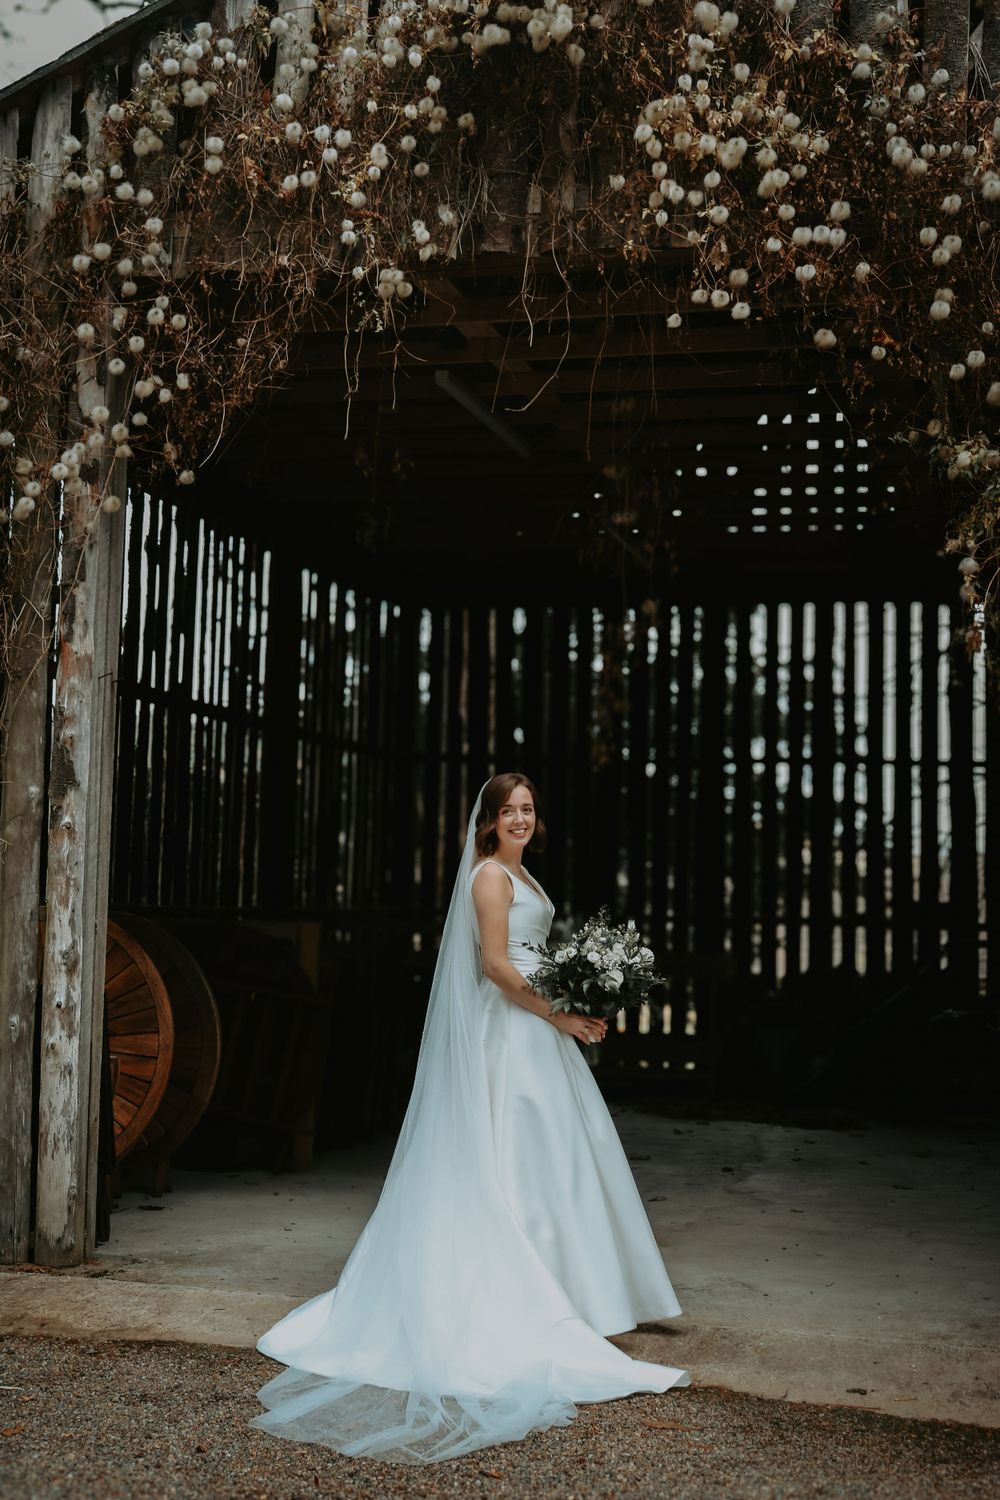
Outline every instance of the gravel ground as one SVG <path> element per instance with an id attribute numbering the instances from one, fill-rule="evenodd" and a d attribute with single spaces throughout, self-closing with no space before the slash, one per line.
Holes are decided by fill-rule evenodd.
<path id="1" fill-rule="evenodd" d="M 245 1425 L 259 1409 L 254 1391 L 280 1367 L 253 1351 L 183 1345 L 10 1338 L 0 1341 L 0 1491 L 4 1500 L 168 1500 L 301 1500 L 318 1495 L 379 1500 L 389 1496 L 498 1497 L 510 1500 L 769 1500 L 822 1496 L 832 1500 L 995 1500 L 1000 1490 L 1000 1432 L 957 1423 L 906 1420 L 853 1409 L 776 1401 L 704 1386 L 582 1407 L 572 1425 L 423 1469 L 344 1457 L 327 1449 L 275 1439 Z M 629 1350 L 638 1357 L 655 1358 L 654 1339 L 644 1352 L 642 1332 L 629 1338 Z"/>

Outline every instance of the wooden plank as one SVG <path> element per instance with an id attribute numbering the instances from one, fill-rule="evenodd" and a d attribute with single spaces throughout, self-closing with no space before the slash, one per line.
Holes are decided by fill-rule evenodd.
<path id="1" fill-rule="evenodd" d="M 891 968 L 895 974 L 903 973 L 912 967 L 914 959 L 913 943 L 915 916 L 913 897 L 913 818 L 911 717 L 913 705 L 911 653 L 911 610 L 908 601 L 896 601 L 895 608 L 895 691 L 893 703 L 895 738 L 893 777 L 891 878 L 892 882 L 891 925 Z"/>
<path id="2" fill-rule="evenodd" d="M 928 60 L 928 71 L 946 70 L 949 76 L 945 88 L 947 92 L 954 94 L 966 90 L 969 68 L 970 14 L 969 0 L 924 0 L 923 15 L 922 45 Z"/>
<path id="3" fill-rule="evenodd" d="M 23 524 L 22 545 L 15 551 L 9 584 L 14 628 L 7 643 L 9 669 L 0 710 L 2 725 L 0 780 L 0 845 L 5 853 L 0 865 L 0 1262 L 10 1264 L 29 1257 L 32 1191 L 32 1120 L 36 1099 L 33 1069 L 37 998 L 37 942 L 46 782 L 45 746 L 49 699 L 47 677 L 53 613 L 56 562 L 48 499 Z M 28 184 L 30 250 L 42 270 L 45 232 L 54 207 L 61 142 L 70 125 L 71 87 L 69 80 L 56 79 L 43 89 L 35 117 L 31 156 L 40 166 Z M 16 118 L 9 109 L 4 116 L 6 151 L 15 140 Z M 51 312 L 54 326 L 62 313 L 54 303 Z M 35 457 L 47 466 L 52 457 L 42 452 Z M 61 414 L 54 407 L 50 414 L 58 427 Z"/>
<path id="4" fill-rule="evenodd" d="M 124 513 L 93 513 L 113 484 L 124 487 L 124 464 L 108 455 L 100 463 L 96 484 L 81 484 L 76 495 L 64 495 L 63 558 L 57 666 L 49 768 L 45 952 L 42 968 L 42 1028 L 40 1032 L 39 1115 L 34 1256 L 41 1265 L 76 1265 L 93 1251 L 97 1200 L 97 1120 L 99 1116 L 103 1020 L 103 970 L 105 964 L 114 761 L 115 690 L 120 634 L 124 552 Z M 93 135 L 112 96 L 112 82 L 106 72 L 87 89 L 92 154 L 97 153 Z M 75 398 L 84 415 L 103 393 L 95 389 L 90 359 L 80 359 Z M 121 412 L 120 388 L 106 392 L 116 414 Z"/>
<path id="5" fill-rule="evenodd" d="M 841 806 L 840 873 L 839 877 L 842 945 L 841 963 L 846 973 L 855 972 L 856 947 L 858 926 L 858 861 L 859 845 L 856 824 L 858 814 L 855 786 L 859 763 L 856 747 L 856 723 L 857 701 L 855 672 L 858 637 L 856 604 L 849 598 L 844 605 L 843 688 L 842 698 L 843 732 L 840 758 L 843 765 L 843 794 Z"/>
<path id="6" fill-rule="evenodd" d="M 18 153 L 19 111 L 14 107 L 0 113 L 0 207 L 14 197 L 16 189 L 16 168 Z"/>
<path id="7" fill-rule="evenodd" d="M 778 923 L 780 891 L 779 866 L 783 813 L 778 785 L 778 605 L 770 600 L 766 610 L 766 624 L 762 726 L 766 770 L 762 782 L 761 883 L 760 925 L 762 974 L 769 988 L 776 984 L 778 975 Z"/>
<path id="8" fill-rule="evenodd" d="M 789 784 L 786 802 L 786 825 L 787 879 L 786 887 L 787 973 L 791 979 L 802 973 L 803 898 L 804 878 L 804 808 L 803 781 L 805 766 L 805 694 L 803 605 L 797 600 L 791 607 L 787 733 L 789 752 Z"/>
<path id="9" fill-rule="evenodd" d="M 939 652 L 937 612 L 936 604 L 925 599 L 921 605 L 920 716 L 920 748 L 919 771 L 920 817 L 919 895 L 916 915 L 918 923 L 918 957 L 921 962 L 934 962 L 939 956 L 941 919 L 940 900 L 941 870 L 938 829 L 938 766 L 939 748 L 937 736 Z"/>
<path id="10" fill-rule="evenodd" d="M 813 706 L 809 731 L 811 746 L 812 792 L 809 808 L 809 971 L 821 975 L 830 971 L 833 960 L 832 940 L 834 875 L 833 796 L 833 771 L 835 755 L 835 716 L 832 668 L 834 641 L 834 613 L 832 604 L 824 603 L 815 609 L 815 643 L 811 697 Z"/>
<path id="11" fill-rule="evenodd" d="M 886 654 L 886 605 L 880 600 L 870 600 L 868 604 L 869 632 L 869 668 L 866 711 L 867 725 L 867 801 L 866 874 L 864 888 L 867 970 L 876 980 L 886 972 L 886 936 L 888 903 L 884 782 L 885 778 L 885 718 L 893 687 L 885 682 Z"/>
<path id="12" fill-rule="evenodd" d="M 958 618 L 950 646 L 947 709 L 949 732 L 948 778 L 951 833 L 948 863 L 949 876 L 948 923 L 948 983 L 953 990 L 971 997 L 977 995 L 979 983 L 979 902 L 976 839 L 976 811 L 973 772 L 972 726 L 973 720 L 972 664 L 966 653 Z"/>

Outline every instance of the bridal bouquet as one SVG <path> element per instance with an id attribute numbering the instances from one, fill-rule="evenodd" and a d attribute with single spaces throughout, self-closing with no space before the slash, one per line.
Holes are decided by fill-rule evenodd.
<path id="1" fill-rule="evenodd" d="M 610 1017 L 623 1007 L 638 1007 L 646 1001 L 652 988 L 664 980 L 654 969 L 654 953 L 643 945 L 633 920 L 619 925 L 612 924 L 608 908 L 602 907 L 595 917 L 591 918 L 566 941 L 554 944 L 524 945 L 541 956 L 540 968 L 528 977 L 533 987 L 552 1001 L 554 1011 L 576 1011 Z"/>

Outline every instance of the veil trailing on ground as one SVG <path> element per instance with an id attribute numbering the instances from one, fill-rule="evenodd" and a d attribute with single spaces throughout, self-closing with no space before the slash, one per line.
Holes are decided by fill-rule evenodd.
<path id="1" fill-rule="evenodd" d="M 251 1424 L 294 1440 L 317 1442 L 347 1453 L 406 1463 L 435 1462 L 572 1420 L 576 1400 L 595 1400 L 682 1383 L 685 1372 L 631 1360 L 586 1325 L 537 1253 L 501 1192 L 496 1163 L 482 1032 L 481 967 L 470 878 L 475 861 L 475 830 L 484 786 L 473 808 L 436 963 L 412 1092 L 379 1200 L 333 1289 L 302 1304 L 263 1336 L 256 1347 L 289 1367 L 257 1392 L 266 1409 Z"/>

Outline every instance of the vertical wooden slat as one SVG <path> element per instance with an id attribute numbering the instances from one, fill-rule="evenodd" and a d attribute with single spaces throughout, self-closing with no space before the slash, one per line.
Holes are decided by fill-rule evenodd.
<path id="1" fill-rule="evenodd" d="M 764 669 L 764 693 L 762 722 L 765 762 L 762 798 L 761 878 L 761 913 L 760 917 L 762 974 L 770 987 L 777 980 L 777 958 L 779 825 L 780 819 L 778 781 L 778 708 L 777 703 L 778 681 L 778 649 L 777 645 L 778 607 L 773 601 L 767 606 Z"/>
<path id="2" fill-rule="evenodd" d="M 842 760 L 843 764 L 843 781 L 840 894 L 841 898 L 842 962 L 845 973 L 854 973 L 857 936 L 858 858 L 856 779 L 859 763 L 856 747 L 857 718 L 856 671 L 856 658 L 858 643 L 856 606 L 849 597 L 845 602 L 843 659 L 844 663 Z"/>
<path id="3" fill-rule="evenodd" d="M 439 838 L 443 703 L 445 692 L 444 659 L 444 612 L 440 608 L 432 612 L 431 636 L 427 658 L 428 684 L 428 702 L 426 706 L 426 726 L 423 793 L 423 843 L 421 863 L 421 906 L 426 911 L 437 911 L 439 907 L 438 868 L 437 854 Z"/>
<path id="4" fill-rule="evenodd" d="M 699 656 L 702 675 L 698 692 L 697 728 L 698 734 L 694 816 L 695 838 L 693 869 L 694 899 L 694 955 L 699 964 L 708 959 L 710 965 L 721 956 L 724 921 L 723 894 L 724 849 L 723 786 L 723 702 L 720 688 L 725 672 L 724 611 L 715 605 L 703 610 Z M 710 1011 L 706 1002 L 714 992 L 696 980 L 695 997 L 698 1033 L 716 1043 L 728 1024 L 726 1012 Z"/>
<path id="5" fill-rule="evenodd" d="M 816 604 L 814 673 L 811 693 L 813 705 L 810 730 L 812 778 L 813 782 L 809 813 L 809 970 L 828 972 L 832 963 L 833 877 L 833 769 L 835 749 L 832 666 L 833 656 L 833 605 L 827 597 Z"/>
<path id="6" fill-rule="evenodd" d="M 47 499 L 21 526 L 20 545 L 13 557 L 9 582 L 12 628 L 7 644 L 9 671 L 0 712 L 0 799 L 0 997 L 0 1263 L 24 1261 L 29 1255 L 32 1184 L 32 1121 L 35 1097 L 33 1062 L 37 999 L 36 955 L 45 805 L 45 752 L 48 711 L 48 657 L 52 627 L 55 556 L 50 510 Z M 29 231 L 36 260 L 41 263 L 46 228 L 54 208 L 61 141 L 70 124 L 71 80 L 57 78 L 45 87 L 37 104 L 31 154 L 39 169 L 29 180 Z M 16 158 L 18 119 L 13 111 L 4 116 L 0 147 L 5 158 Z M 13 190 L 12 174 L 5 169 L 1 180 L 4 197 Z M 53 319 L 62 313 L 53 306 Z"/>
<path id="7" fill-rule="evenodd" d="M 912 967 L 914 918 L 913 891 L 913 820 L 911 715 L 912 711 L 911 616 L 909 602 L 897 601 L 895 608 L 896 654 L 894 710 L 896 731 L 893 774 L 892 863 L 892 969 L 897 975 Z"/>
<path id="8" fill-rule="evenodd" d="M 934 56 L 934 68 L 947 70 L 949 77 L 945 88 L 953 94 L 966 87 L 969 63 L 970 13 L 969 0 L 924 0 L 923 15 L 923 49 Z"/>
<path id="9" fill-rule="evenodd" d="M 802 972 L 802 911 L 804 880 L 804 811 L 803 788 L 805 732 L 805 702 L 803 604 L 798 601 L 792 605 L 790 646 L 787 731 L 789 750 L 789 783 L 786 808 L 787 883 L 786 890 L 787 971 L 790 978 Z"/>
<path id="10" fill-rule="evenodd" d="M 867 796 L 868 810 L 866 844 L 865 927 L 868 972 L 877 980 L 886 970 L 885 941 L 887 918 L 884 770 L 885 757 L 884 722 L 886 709 L 885 654 L 886 610 L 883 603 L 873 600 L 868 603 L 869 632 L 868 679 L 866 705 L 867 727 Z"/>
<path id="11" fill-rule="evenodd" d="M 1000 79 L 1000 0 L 984 0 L 981 43 L 981 54 L 990 87 L 995 88 Z"/>
<path id="12" fill-rule="evenodd" d="M 570 712 L 570 667 L 569 656 L 570 610 L 561 603 L 553 609 L 549 663 L 550 681 L 550 709 L 548 717 L 545 797 L 550 839 L 546 862 L 547 889 L 558 911 L 564 909 L 571 895 L 570 824 L 572 819 L 569 782 L 572 770 L 573 723 Z"/>
<path id="13" fill-rule="evenodd" d="M 299 569 L 294 559 L 278 552 L 273 555 L 268 617 L 269 633 L 263 716 L 263 763 L 261 779 L 262 811 L 262 899 L 275 915 L 286 913 L 291 905 L 294 862 L 294 820 L 288 816 L 289 805 L 293 805 L 298 776 L 297 696 L 299 680 L 297 671 L 289 669 L 289 663 L 298 662 L 301 638 Z"/>
<path id="14" fill-rule="evenodd" d="M 109 452 L 100 462 L 98 477 L 64 496 L 62 590 L 49 781 L 49 829 L 46 886 L 47 917 L 42 979 L 35 1257 L 43 1265 L 78 1264 L 94 1246 L 97 1182 L 96 1169 L 113 776 L 114 696 L 120 633 L 123 513 L 94 512 L 112 478 L 125 478 Z M 114 76 L 103 70 L 88 87 L 88 162 L 98 161 L 100 120 L 114 93 Z M 74 405 L 78 420 L 106 396 L 94 379 L 93 361 L 89 355 L 79 360 Z M 66 94 L 57 131 L 33 142 L 33 156 L 45 173 L 58 173 Z M 105 306 L 96 322 L 106 327 L 110 313 Z"/>
<path id="15" fill-rule="evenodd" d="M 949 985 L 958 985 L 962 993 L 972 997 L 978 990 L 979 942 L 978 880 L 976 848 L 976 812 L 972 756 L 972 665 L 966 654 L 961 632 L 954 632 L 949 656 L 948 717 L 950 731 L 949 788 L 951 834 L 949 862 L 948 943 Z"/>
<path id="16" fill-rule="evenodd" d="M 936 608 L 934 604 L 925 600 L 922 605 L 920 680 L 921 691 L 919 780 L 920 792 L 920 843 L 918 921 L 917 943 L 919 961 L 928 962 L 939 953 L 941 912 L 939 906 L 940 871 L 937 804 L 938 786 L 938 751 L 937 726 L 939 653 Z"/>

